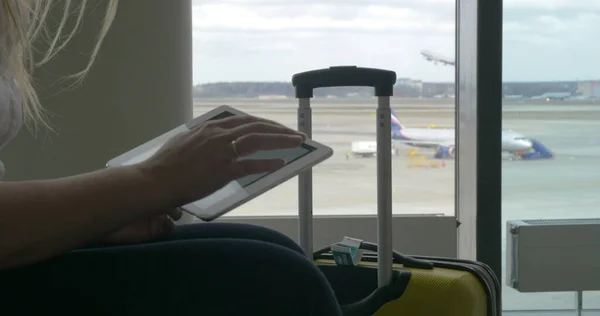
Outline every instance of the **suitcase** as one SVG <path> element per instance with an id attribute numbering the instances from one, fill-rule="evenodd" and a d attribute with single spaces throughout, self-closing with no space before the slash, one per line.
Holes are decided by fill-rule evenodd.
<path id="1" fill-rule="evenodd" d="M 396 80 L 395 72 L 387 70 L 349 66 L 339 66 L 299 73 L 292 76 L 292 84 L 295 88 L 295 96 L 299 99 L 298 120 L 298 129 L 312 139 L 312 116 L 310 102 L 315 88 L 343 86 L 362 86 L 373 87 L 378 103 L 376 115 L 377 138 L 377 193 L 378 239 L 376 244 L 346 237 L 342 243 L 333 244 L 313 253 L 312 246 L 312 169 L 298 175 L 299 197 L 299 244 L 307 255 L 311 254 L 315 262 L 326 276 L 335 292 L 345 315 L 372 315 L 383 316 L 402 315 L 445 316 L 501 316 L 500 285 L 497 277 L 487 265 L 474 261 L 434 257 L 408 256 L 394 251 L 392 245 L 392 196 L 391 115 L 390 100 Z"/>

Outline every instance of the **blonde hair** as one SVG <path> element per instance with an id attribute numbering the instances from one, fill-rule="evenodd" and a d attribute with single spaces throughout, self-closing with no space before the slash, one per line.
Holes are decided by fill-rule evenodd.
<path id="1" fill-rule="evenodd" d="M 89 0 L 2 0 L 3 11 L 0 7 L 0 13 L 4 12 L 5 16 L 0 15 L 0 27 L 7 27 L 7 37 L 0 45 L 0 49 L 5 49 L 8 57 L 9 68 L 14 75 L 22 101 L 24 122 L 29 128 L 35 131 L 41 126 L 52 129 L 48 122 L 46 113 L 41 104 L 32 82 L 32 75 L 35 68 L 45 64 L 61 51 L 76 33 L 80 26 Z M 75 79 L 75 83 L 80 83 L 91 67 L 116 14 L 118 0 L 107 0 L 108 2 L 101 30 L 86 66 L 80 71 L 66 77 L 71 79 Z M 63 12 L 56 27 L 49 30 L 46 26 L 46 21 L 57 2 L 62 2 Z M 71 16 L 75 18 L 74 26 L 68 31 L 67 22 Z M 47 46 L 43 51 L 38 50 L 41 38 Z M 34 57 L 34 52 L 42 56 L 38 61 Z M 1 24 L 2 20 L 10 22 Z"/>

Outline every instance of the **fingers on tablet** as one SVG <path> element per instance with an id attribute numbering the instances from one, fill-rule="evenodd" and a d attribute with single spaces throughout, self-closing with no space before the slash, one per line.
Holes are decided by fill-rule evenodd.
<path id="1" fill-rule="evenodd" d="M 299 146 L 303 143 L 304 139 L 299 135 L 274 134 L 262 133 L 251 133 L 241 137 L 236 140 L 236 149 L 240 157 L 246 156 L 254 153 L 260 151 L 282 149 L 295 148 Z"/>

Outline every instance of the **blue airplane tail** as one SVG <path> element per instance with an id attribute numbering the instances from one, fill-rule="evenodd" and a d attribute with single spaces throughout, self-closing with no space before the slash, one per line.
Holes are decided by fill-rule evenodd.
<path id="1" fill-rule="evenodd" d="M 401 123 L 396 114 L 392 109 L 391 112 L 391 125 L 392 139 L 406 141 L 411 139 L 407 138 L 404 133 L 401 131 L 405 129 L 405 128 Z"/>
<path id="2" fill-rule="evenodd" d="M 402 130 L 404 128 L 397 116 L 394 110 L 391 110 L 391 128 L 393 132 Z"/>

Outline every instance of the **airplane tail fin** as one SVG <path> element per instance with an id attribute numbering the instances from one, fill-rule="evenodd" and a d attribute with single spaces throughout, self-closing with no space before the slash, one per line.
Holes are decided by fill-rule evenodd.
<path id="1" fill-rule="evenodd" d="M 391 112 L 391 126 L 392 130 L 400 130 L 404 129 L 404 127 L 401 123 L 396 114 L 392 109 Z"/>

